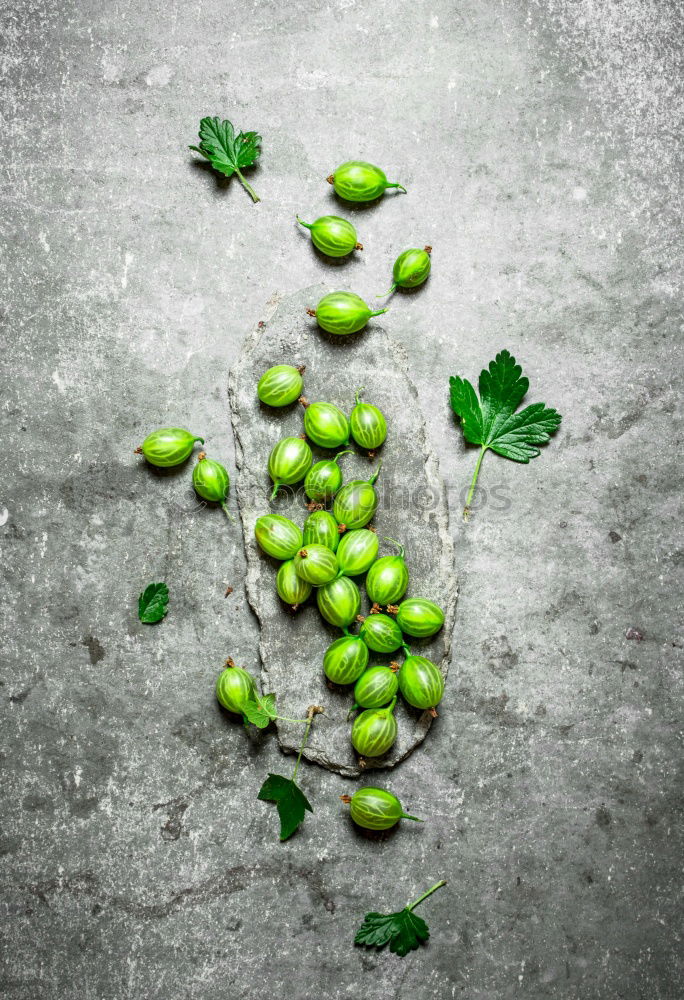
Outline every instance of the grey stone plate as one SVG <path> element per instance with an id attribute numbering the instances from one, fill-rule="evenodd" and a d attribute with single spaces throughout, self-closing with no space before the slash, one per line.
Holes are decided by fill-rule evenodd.
<path id="1" fill-rule="evenodd" d="M 392 554 L 395 548 L 381 539 L 386 534 L 404 543 L 410 576 L 408 595 L 432 598 L 446 610 L 444 630 L 430 640 L 408 640 L 412 650 L 431 659 L 447 674 L 457 593 L 453 548 L 448 526 L 448 514 L 437 462 L 431 449 L 415 388 L 409 378 L 403 349 L 389 339 L 378 318 L 371 320 L 364 332 L 347 338 L 329 338 L 304 311 L 330 289 L 318 285 L 269 303 L 259 324 L 245 342 L 241 357 L 231 373 L 229 391 L 238 467 L 237 497 L 243 523 L 247 561 L 247 597 L 261 625 L 262 690 L 275 692 L 280 713 L 302 719 L 309 704 L 325 705 L 325 715 L 317 715 L 304 756 L 330 769 L 352 777 L 362 772 L 351 744 L 347 714 L 352 702 L 351 689 L 330 689 L 321 666 L 326 647 L 343 633 L 324 622 L 315 604 L 315 594 L 295 614 L 279 600 L 275 587 L 276 561 L 261 553 L 253 536 L 256 519 L 270 510 L 283 514 L 301 525 L 308 513 L 302 485 L 287 489 L 270 505 L 271 482 L 266 468 L 270 450 L 281 437 L 303 434 L 303 408 L 298 404 L 275 410 L 260 403 L 256 394 L 257 380 L 266 369 L 280 362 L 306 366 L 303 391 L 310 402 L 329 400 L 349 414 L 357 387 L 365 386 L 364 399 L 380 407 L 388 420 L 388 438 L 374 460 L 360 450 L 339 459 L 345 480 L 368 477 L 382 458 L 382 470 L 376 486 L 380 501 L 373 523 L 381 540 L 381 554 Z M 365 762 L 365 767 L 393 767 L 424 740 L 432 721 L 430 714 L 406 707 L 400 698 L 396 711 L 399 738 L 385 757 Z M 301 740 L 303 726 L 277 721 L 278 739 L 284 751 L 295 751 Z M 388 663 L 393 657 L 371 653 L 370 663 Z M 363 615 L 370 607 L 360 579 Z M 332 454 L 313 447 L 315 460 Z"/>

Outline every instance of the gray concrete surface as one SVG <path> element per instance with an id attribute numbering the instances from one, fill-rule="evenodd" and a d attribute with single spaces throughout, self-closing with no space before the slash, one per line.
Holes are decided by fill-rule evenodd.
<path id="1" fill-rule="evenodd" d="M 681 5 L 654 0 L 361 2 L 144 4 L 10 0 L 3 5 L 3 442 L 6 452 L 1 498 L 4 638 L 2 649 L 2 995 L 13 1000 L 269 997 L 611 1000 L 674 1000 L 682 995 L 680 918 L 681 549 L 681 352 Z M 149 428 L 174 422 L 205 433 L 216 456 L 232 462 L 227 375 L 267 298 L 335 277 L 368 298 L 384 288 L 397 250 L 424 241 L 434 246 L 433 276 L 422 292 L 394 300 L 391 332 L 406 347 L 448 493 L 461 587 L 450 681 L 442 712 L 423 746 L 392 774 L 392 788 L 426 822 L 376 843 L 353 832 L 337 796 L 353 784 L 316 766 L 305 766 L 301 780 L 317 811 L 289 844 L 277 843 L 274 809 L 254 798 L 265 773 L 289 768 L 272 734 L 250 735 L 224 719 L 213 700 L 212 681 L 226 654 L 257 671 L 257 626 L 245 602 L 242 534 L 217 511 L 196 506 L 185 475 L 156 475 L 131 454 Z M 457 516 L 473 464 L 446 406 L 448 373 L 472 376 L 504 345 L 524 363 L 532 392 L 565 414 L 561 432 L 541 458 L 525 468 L 488 455 L 481 475 L 488 504 L 465 528 Z M 366 251 L 335 272 L 315 255 L 293 220 L 333 205 L 324 176 L 350 155 L 377 161 L 406 184 L 410 193 L 352 213 Z M 255 207 L 239 186 L 218 182 L 187 150 L 201 115 L 217 113 L 264 134 L 264 155 L 251 180 L 264 200 Z M 422 911 L 433 931 L 429 946 L 405 959 L 354 950 L 351 936 L 367 908 L 395 909 L 440 877 L 450 881 Z M 172 591 L 169 617 L 156 629 L 138 625 L 134 603 L 143 584 L 163 577 Z"/>

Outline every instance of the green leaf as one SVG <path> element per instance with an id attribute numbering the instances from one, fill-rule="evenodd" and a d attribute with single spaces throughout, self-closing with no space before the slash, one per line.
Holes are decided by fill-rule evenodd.
<path id="1" fill-rule="evenodd" d="M 516 412 L 529 387 L 529 382 L 509 351 L 503 349 L 481 374 L 478 382 L 479 400 L 471 383 L 460 377 L 450 377 L 450 400 L 453 411 L 459 417 L 464 437 L 468 442 L 482 446 L 467 499 L 464 517 L 468 512 L 484 452 L 488 449 L 517 462 L 527 463 L 541 453 L 537 445 L 546 443 L 559 426 L 562 418 L 558 412 L 542 403 L 532 404 L 521 411 Z"/>
<path id="2" fill-rule="evenodd" d="M 280 834 L 280 841 L 288 839 L 297 829 L 304 819 L 306 810 L 314 812 L 308 800 L 296 784 L 294 780 L 269 773 L 257 796 L 258 800 L 276 802 L 281 825 Z"/>
<path id="3" fill-rule="evenodd" d="M 199 146 L 189 146 L 191 150 L 198 152 L 207 159 L 215 170 L 230 178 L 235 172 L 255 202 L 260 200 L 241 174 L 240 169 L 254 165 L 260 155 L 261 136 L 256 132 L 239 132 L 236 136 L 232 123 L 226 119 L 222 121 L 217 117 L 206 117 L 200 120 L 199 136 L 200 142 Z"/>
<path id="4" fill-rule="evenodd" d="M 146 588 L 139 596 L 138 603 L 138 610 L 139 618 L 142 623 L 155 623 L 163 619 L 167 612 L 167 606 L 169 599 L 169 593 L 167 585 L 162 582 L 158 583 L 151 583 Z"/>
<path id="5" fill-rule="evenodd" d="M 428 941 L 429 931 L 427 923 L 407 908 L 391 914 L 367 913 L 353 941 L 364 946 L 382 948 L 389 942 L 390 951 L 404 957 L 410 951 L 418 948 L 421 942 Z"/>
<path id="6" fill-rule="evenodd" d="M 243 709 L 243 714 L 247 720 L 262 729 L 267 727 L 271 721 L 277 718 L 276 703 L 276 698 L 275 694 L 268 694 L 260 697 L 255 693 L 247 702 Z"/>

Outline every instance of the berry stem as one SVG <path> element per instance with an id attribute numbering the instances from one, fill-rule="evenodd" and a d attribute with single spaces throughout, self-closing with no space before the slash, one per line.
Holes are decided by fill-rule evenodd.
<path id="1" fill-rule="evenodd" d="M 279 489 L 282 484 L 278 479 L 274 483 L 274 487 L 270 497 L 270 501 L 273 501 L 276 497 Z"/>
<path id="2" fill-rule="evenodd" d="M 396 290 L 397 286 L 394 282 L 388 290 L 388 291 L 380 295 L 375 296 L 379 298 L 383 297 L 387 297 L 392 294 Z"/>
<path id="3" fill-rule="evenodd" d="M 333 457 L 333 461 L 336 462 L 342 456 L 348 454 L 353 453 L 353 449 L 346 449 L 346 450 L 339 452 Z"/>
<path id="4" fill-rule="evenodd" d="M 411 904 L 407 905 L 406 909 L 411 911 L 419 904 L 438 889 L 447 884 L 447 880 L 441 880 L 434 885 Z"/>
<path id="5" fill-rule="evenodd" d="M 463 513 L 463 520 L 467 521 L 470 514 L 470 504 L 472 500 L 480 469 L 483 457 L 487 449 L 487 445 L 482 445 L 476 464 L 473 476 L 467 497 Z"/>
<path id="6" fill-rule="evenodd" d="M 231 522 L 235 523 L 235 518 L 230 512 L 226 503 L 222 502 L 220 505 L 222 509 Z"/>
<path id="7" fill-rule="evenodd" d="M 360 405 L 360 394 L 365 391 L 365 387 L 361 387 L 356 391 L 355 396 L 355 402 L 357 406 Z"/>
<path id="8" fill-rule="evenodd" d="M 402 812 L 401 817 L 402 818 L 418 822 L 424 822 L 424 820 L 408 814 L 403 813 Z M 418 904 L 414 904 L 412 905 L 416 905 Z"/>
<path id="9" fill-rule="evenodd" d="M 399 550 L 398 554 L 399 558 L 403 558 L 405 553 L 405 548 L 401 543 L 396 540 L 392 538 L 387 536 L 383 536 L 383 539 L 391 542 L 397 546 Z"/>
<path id="10" fill-rule="evenodd" d="M 309 224 L 305 222 L 297 215 L 296 216 L 297 222 L 306 228 L 310 230 L 311 230 L 313 224 Z"/>
<path id="11" fill-rule="evenodd" d="M 382 314 L 388 311 L 387 307 L 384 308 L 380 310 L 370 312 L 369 318 L 371 318 Z"/>
<path id="12" fill-rule="evenodd" d="M 380 460 L 377 470 L 374 473 L 369 479 L 368 482 L 370 485 L 374 485 L 380 473 L 382 466 L 382 460 Z"/>
<path id="13" fill-rule="evenodd" d="M 407 193 L 406 188 L 402 184 L 398 183 L 386 183 L 386 189 L 391 188 L 396 188 L 402 191 L 403 193 Z"/>

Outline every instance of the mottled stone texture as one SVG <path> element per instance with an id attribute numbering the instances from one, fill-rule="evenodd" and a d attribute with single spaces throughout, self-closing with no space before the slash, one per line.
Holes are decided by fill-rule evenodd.
<path id="1" fill-rule="evenodd" d="M 321 662 L 328 645 L 343 634 L 319 616 L 314 593 L 293 616 L 279 599 L 274 585 L 278 563 L 260 551 L 253 534 L 257 518 L 272 511 L 287 516 L 302 527 L 308 512 L 302 483 L 281 490 L 277 498 L 269 505 L 272 484 L 266 468 L 270 451 L 280 438 L 303 435 L 303 408 L 298 402 L 280 409 L 261 405 L 255 392 L 259 377 L 274 364 L 304 365 L 305 397 L 309 402 L 330 401 L 349 415 L 358 389 L 363 389 L 363 399 L 378 406 L 388 419 L 388 438 L 374 458 L 357 447 L 338 460 L 345 480 L 366 479 L 382 464 L 375 487 L 379 503 L 371 523 L 380 538 L 380 556 L 397 552 L 384 535 L 402 542 L 409 573 L 407 596 L 427 597 L 445 608 L 445 627 L 431 639 L 404 638 L 413 652 L 429 658 L 447 673 L 456 604 L 457 588 L 453 545 L 449 530 L 446 500 L 415 388 L 406 373 L 408 364 L 403 347 L 389 340 L 377 317 L 361 333 L 345 338 L 326 336 L 306 314 L 331 289 L 320 284 L 284 298 L 273 314 L 259 321 L 231 375 L 230 397 L 236 441 L 237 489 L 244 530 L 248 567 L 246 585 L 248 598 L 261 624 L 260 649 L 263 691 L 276 691 L 283 716 L 305 716 L 307 704 L 322 705 L 327 711 L 318 717 L 304 756 L 346 776 L 359 776 L 359 760 L 350 743 L 350 689 L 327 685 Z M 431 713 L 414 710 L 400 699 L 395 711 L 398 727 L 397 741 L 383 758 L 363 761 L 361 767 L 391 767 L 401 761 L 424 739 L 432 721 Z M 277 724 L 281 748 L 294 752 L 301 743 L 302 727 L 280 719 Z M 403 652 L 371 655 L 369 665 L 403 662 Z M 370 607 L 361 578 L 355 578 L 362 595 L 361 615 L 368 615 Z M 314 462 L 334 455 L 313 445 Z"/>
<path id="2" fill-rule="evenodd" d="M 369 1000 L 680 1000 L 682 983 L 679 898 L 681 847 L 681 409 L 682 7 L 664 0 L 433 0 L 337 0 L 290 3 L 6 0 L 2 16 L 3 189 L 3 473 L 0 517 L 3 601 L 0 851 L 1 994 L 11 1000 L 212 1000 L 365 996 Z M 255 798 L 267 772 L 290 772 L 274 732 L 247 733 L 216 707 L 212 684 L 227 654 L 259 673 L 259 626 L 247 602 L 242 529 L 192 497 L 189 467 L 163 475 L 146 468 L 132 451 L 152 427 L 176 422 L 206 436 L 208 451 L 235 471 L 227 377 L 273 289 L 285 298 L 318 282 L 352 289 L 370 301 L 388 287 L 393 258 L 407 245 L 433 245 L 433 272 L 424 289 L 395 296 L 381 326 L 405 349 L 448 500 L 460 590 L 447 695 L 426 741 L 393 771 L 375 772 L 425 824 L 407 824 L 383 840 L 366 839 L 353 829 L 339 796 L 359 783 L 305 763 L 299 776 L 315 810 L 291 842 L 279 844 L 275 808 Z M 531 379 L 529 401 L 544 400 L 564 414 L 563 427 L 539 459 L 523 467 L 488 454 L 481 471 L 480 508 L 466 527 L 458 517 L 476 456 L 457 432 L 447 404 L 447 374 L 473 377 L 503 346 L 512 350 Z M 263 200 L 255 206 L 239 185 L 219 180 L 187 149 L 204 114 L 220 114 L 264 135 L 264 160 L 249 177 Z M 440 878 L 450 882 L 423 907 L 432 932 L 428 947 L 404 960 L 352 948 L 353 930 L 366 909 L 394 909 Z M 324 179 L 341 161 L 358 156 L 377 162 L 409 190 L 363 209 L 341 206 Z M 352 218 L 365 250 L 339 265 L 320 258 L 294 220 L 333 210 Z M 137 593 L 154 579 L 167 579 L 170 614 L 158 627 L 143 627 L 135 617 Z"/>

